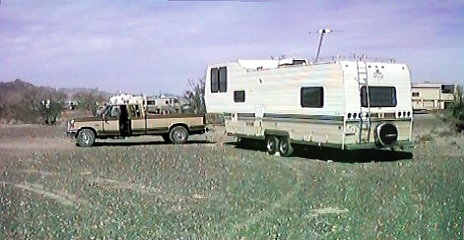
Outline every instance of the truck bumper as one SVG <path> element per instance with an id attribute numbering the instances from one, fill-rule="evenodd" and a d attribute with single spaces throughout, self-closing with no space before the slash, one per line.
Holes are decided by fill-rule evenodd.
<path id="1" fill-rule="evenodd" d="M 66 132 L 67 137 L 72 138 L 76 138 L 77 134 L 77 129 L 67 129 Z"/>

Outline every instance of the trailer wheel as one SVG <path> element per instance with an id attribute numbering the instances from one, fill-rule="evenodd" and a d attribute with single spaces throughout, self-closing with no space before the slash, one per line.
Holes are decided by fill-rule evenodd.
<path id="1" fill-rule="evenodd" d="M 275 136 L 267 136 L 266 139 L 266 149 L 268 154 L 273 155 L 278 151 L 279 143 L 279 139 Z"/>
<path id="2" fill-rule="evenodd" d="M 172 128 L 169 133 L 169 138 L 172 143 L 177 144 L 184 144 L 187 142 L 188 136 L 188 132 L 186 128 L 182 126 L 176 126 Z"/>
<path id="3" fill-rule="evenodd" d="M 278 145 L 278 149 L 281 156 L 286 157 L 290 156 L 293 152 L 293 147 L 291 146 L 290 139 L 289 137 L 281 137 L 279 140 Z"/>
<path id="4" fill-rule="evenodd" d="M 163 134 L 162 136 L 163 140 L 167 143 L 172 143 L 171 139 L 170 138 L 169 134 Z"/>
<path id="5" fill-rule="evenodd" d="M 93 145 L 95 141 L 95 135 L 93 131 L 89 129 L 83 129 L 79 131 L 77 138 L 77 142 L 79 146 L 84 147 L 89 147 Z"/>

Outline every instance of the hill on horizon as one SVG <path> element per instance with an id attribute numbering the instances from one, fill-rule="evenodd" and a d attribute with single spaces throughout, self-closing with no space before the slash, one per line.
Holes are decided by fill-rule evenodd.
<path id="1" fill-rule="evenodd" d="M 101 103 L 105 102 L 111 94 L 96 89 L 76 88 L 77 89 L 56 88 L 44 86 L 36 86 L 26 81 L 17 78 L 16 80 L 8 82 L 0 82 L 0 123 L 10 122 L 35 123 L 43 121 L 43 114 L 42 104 L 44 100 L 50 100 L 53 102 L 61 102 L 65 108 L 64 102 L 68 100 L 79 101 L 79 108 L 84 111 L 88 111 L 96 107 L 95 102 Z"/>
<path id="2" fill-rule="evenodd" d="M 30 98 L 38 98 L 43 99 L 52 98 L 57 95 L 62 98 L 71 98 L 76 95 L 81 94 L 90 94 L 88 93 L 98 94 L 106 96 L 114 95 L 112 93 L 101 91 L 97 88 L 94 89 L 90 88 L 57 88 L 46 86 L 37 86 L 30 83 L 26 81 L 19 79 L 15 79 L 14 81 L 4 82 L 0 82 L 0 100 L 4 103 L 14 103 L 20 101 L 23 97 Z"/>

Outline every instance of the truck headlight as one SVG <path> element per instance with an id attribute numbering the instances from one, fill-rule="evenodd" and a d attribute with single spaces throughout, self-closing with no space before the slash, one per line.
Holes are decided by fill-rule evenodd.
<path id="1" fill-rule="evenodd" d="M 75 121 L 76 120 L 72 119 L 68 121 L 67 128 L 69 129 L 74 128 L 74 125 Z"/>

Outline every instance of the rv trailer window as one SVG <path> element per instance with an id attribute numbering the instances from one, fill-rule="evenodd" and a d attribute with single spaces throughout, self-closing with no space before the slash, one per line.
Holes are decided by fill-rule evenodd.
<path id="1" fill-rule="evenodd" d="M 227 92 L 227 68 L 225 67 L 220 67 L 219 70 L 219 92 Z"/>
<path id="2" fill-rule="evenodd" d="M 369 87 L 369 91 L 370 107 L 395 107 L 397 104 L 396 92 L 396 88 L 394 87 Z M 368 107 L 367 96 L 367 90 L 365 85 L 361 89 L 361 103 L 362 107 Z"/>
<path id="3" fill-rule="evenodd" d="M 301 107 L 308 108 L 322 108 L 324 104 L 323 103 L 324 94 L 323 89 L 322 87 L 302 87 L 300 91 L 300 103 Z"/>
<path id="4" fill-rule="evenodd" d="M 243 91 L 234 91 L 234 102 L 238 103 L 242 103 L 245 102 L 245 91 L 241 90 Z"/>
<path id="5" fill-rule="evenodd" d="M 419 97 L 420 93 L 419 95 L 419 92 L 412 92 L 412 97 Z"/>
<path id="6" fill-rule="evenodd" d="M 219 79 L 218 68 L 212 68 L 211 71 L 211 76 L 210 74 L 211 80 L 211 92 L 213 93 L 217 93 L 219 90 Z"/>

